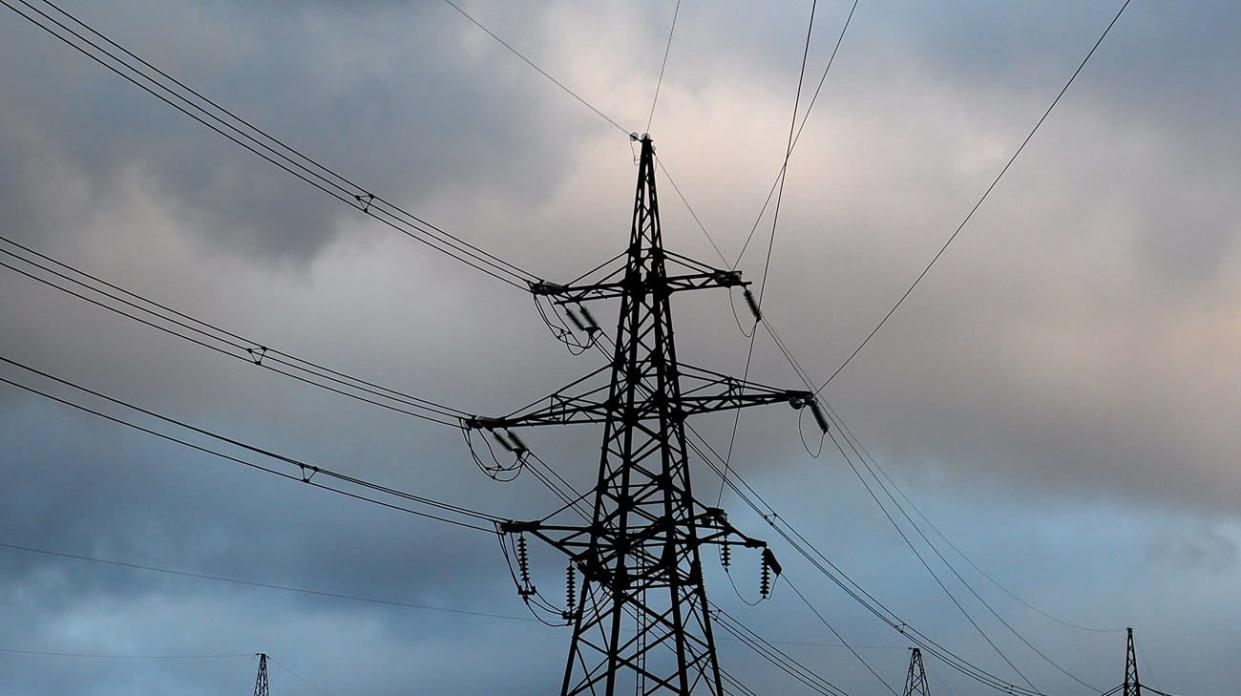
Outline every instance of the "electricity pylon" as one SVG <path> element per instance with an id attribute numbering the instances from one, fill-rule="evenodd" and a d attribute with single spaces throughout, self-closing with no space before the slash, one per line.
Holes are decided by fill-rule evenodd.
<path id="1" fill-rule="evenodd" d="M 505 523 L 500 531 L 517 535 L 531 534 L 567 554 L 584 581 L 575 605 L 563 614 L 574 629 L 561 694 L 723 694 L 699 550 L 703 544 L 738 545 L 762 550 L 764 576 L 781 569 L 764 543 L 735 531 L 722 510 L 702 504 L 692 496 L 685 430 L 687 416 L 775 403 L 811 408 L 820 424 L 824 420 L 811 392 L 774 389 L 678 362 L 669 299 L 673 293 L 703 289 L 745 287 L 739 272 L 720 270 L 664 249 L 655 181 L 654 150 L 649 135 L 635 136 L 641 151 L 630 238 L 623 264 L 607 264 L 566 286 L 538 281 L 530 291 L 567 311 L 574 324 L 573 307 L 589 324 L 591 339 L 602 333 L 582 303 L 619 298 L 620 310 L 611 363 L 525 409 L 500 418 L 471 418 L 464 425 L 491 431 L 502 444 L 521 455 L 525 445 L 506 430 L 517 427 L 580 423 L 604 425 L 598 476 L 586 525 L 552 522 L 575 506 L 571 505 L 540 521 Z M 522 570 L 524 599 L 537 593 Z"/>
<path id="2" fill-rule="evenodd" d="M 1142 691 L 1138 673 L 1138 667 L 1132 628 L 1127 628 L 1127 645 L 1126 652 L 1125 673 L 1123 685 L 1122 696 L 1141 696 Z"/>
<path id="3" fill-rule="evenodd" d="M 267 653 L 258 653 L 259 661 L 259 666 L 253 696 L 269 696 L 269 691 L 267 661 Z"/>
<path id="4" fill-rule="evenodd" d="M 921 651 L 916 647 L 912 649 L 903 696 L 930 696 L 930 689 L 925 671 Z"/>

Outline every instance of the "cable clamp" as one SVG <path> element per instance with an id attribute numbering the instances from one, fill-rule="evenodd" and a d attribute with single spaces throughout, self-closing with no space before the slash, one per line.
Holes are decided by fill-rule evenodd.
<path id="1" fill-rule="evenodd" d="M 375 194 L 368 193 L 364 195 L 356 195 L 354 196 L 360 207 L 361 212 L 368 213 L 371 205 L 375 198 Z"/>

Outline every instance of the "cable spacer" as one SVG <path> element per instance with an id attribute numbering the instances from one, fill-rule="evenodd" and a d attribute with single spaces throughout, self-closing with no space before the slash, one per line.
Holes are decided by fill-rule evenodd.
<path id="1" fill-rule="evenodd" d="M 260 365 L 268 350 L 267 346 L 259 346 L 257 350 L 253 348 L 247 347 L 246 350 L 250 357 L 250 358 L 255 365 Z"/>

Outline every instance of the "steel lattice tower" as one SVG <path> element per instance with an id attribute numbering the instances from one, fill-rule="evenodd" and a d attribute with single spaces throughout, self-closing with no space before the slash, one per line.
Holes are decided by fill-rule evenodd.
<path id="1" fill-rule="evenodd" d="M 269 690 L 267 660 L 268 656 L 264 653 L 258 653 L 259 661 L 259 666 L 253 696 L 269 696 Z"/>
<path id="2" fill-rule="evenodd" d="M 916 647 L 912 649 L 903 696 L 930 696 L 930 690 L 920 649 Z"/>
<path id="3" fill-rule="evenodd" d="M 592 422 L 603 425 L 603 440 L 590 524 L 553 524 L 549 519 L 503 525 L 505 534 L 532 534 L 568 554 L 584 581 L 575 609 L 565 612 L 574 627 L 561 694 L 723 694 L 699 550 L 703 544 L 737 545 L 763 549 L 764 572 L 780 569 L 764 543 L 736 532 L 720 509 L 705 506 L 692 497 L 684 418 L 695 414 L 782 402 L 819 411 L 810 392 L 772 389 L 678 362 L 669 297 L 679 291 L 747 286 L 737 271 L 723 271 L 664 250 L 655 180 L 654 150 L 649 136 L 634 136 L 642 146 L 630 237 L 622 267 L 594 272 L 594 280 L 565 285 L 537 282 L 531 292 L 565 308 L 595 300 L 620 299 L 620 309 L 611 363 L 530 408 L 501 418 L 473 418 L 465 425 L 498 432 L 514 427 Z M 600 382 L 607 375 L 606 385 L 586 386 L 594 377 Z"/>
<path id="4" fill-rule="evenodd" d="M 1126 652 L 1125 673 L 1123 685 L 1122 696 L 1141 696 L 1142 691 L 1138 673 L 1138 667 L 1132 628 L 1127 628 L 1127 643 Z"/>

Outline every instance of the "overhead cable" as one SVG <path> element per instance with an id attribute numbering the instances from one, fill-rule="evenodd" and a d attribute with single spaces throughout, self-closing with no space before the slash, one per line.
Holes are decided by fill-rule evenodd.
<path id="1" fill-rule="evenodd" d="M 681 0 L 677 0 L 667 40 L 651 108 L 646 130 L 649 133 L 651 125 L 660 93 L 675 30 L 681 2 Z"/>
<path id="2" fill-rule="evenodd" d="M 1125 0 L 1119 9 L 1066 82 L 1008 160 L 952 233 L 896 301 L 857 346 L 814 392 L 819 393 L 833 381 L 867 345 L 901 306 L 944 254 L 982 205 L 1046 120 L 1084 68 L 1132 1 Z"/>
<path id="3" fill-rule="evenodd" d="M 482 23 L 452 0 L 443 0 L 469 21 L 484 32 L 510 52 L 577 101 L 625 135 L 629 136 L 630 132 L 609 116 L 535 63 L 498 34 Z"/>
<path id="4" fill-rule="evenodd" d="M 146 296 L 129 290 L 70 264 L 63 262 L 0 234 L 0 266 L 81 300 L 205 348 L 277 373 L 336 393 L 442 425 L 457 426 L 457 420 L 469 414 L 461 410 L 366 380 L 297 356 L 186 313 Z M 7 256 L 26 265 L 20 268 L 2 259 Z"/>
<path id="5" fill-rule="evenodd" d="M 496 279 L 524 290 L 538 280 L 537 276 L 439 227 L 380 196 L 307 155 L 173 77 L 49 0 L 42 2 L 68 22 L 35 6 L 31 0 L 0 0 L 1 4 L 70 47 L 190 118 L 280 169 L 354 209 L 413 239 Z"/>
<path id="6" fill-rule="evenodd" d="M 279 470 L 268 464 L 262 464 L 184 439 L 51 393 L 42 389 L 2 377 L 0 382 L 109 421 L 212 456 L 292 481 L 297 481 L 331 492 L 410 514 L 478 531 L 495 533 L 494 524 L 504 522 L 504 518 L 368 481 L 359 477 L 309 463 L 217 433 L 127 402 L 56 376 L 7 357 L 0 356 L 1 362 L 69 388 L 179 428 L 295 468 L 297 473 Z M 362 489 L 439 511 L 434 513 L 319 482 L 316 478 L 328 478 Z"/>
<path id="7" fill-rule="evenodd" d="M 795 134 L 788 148 L 788 155 L 795 149 L 832 67 L 856 11 L 859 0 L 854 0 L 838 35 L 826 65 Z M 773 181 L 766 198 L 736 258 L 731 264 L 731 268 L 735 270 L 743 258 L 769 204 L 778 187 L 782 187 L 782 183 L 787 171 L 789 157 L 786 156 L 781 168 Z"/>
<path id="8" fill-rule="evenodd" d="M 793 137 L 799 110 L 805 73 L 817 7 L 817 0 L 813 0 L 811 9 L 800 67 L 796 93 L 785 151 L 783 172 L 787 172 L 787 164 L 792 152 Z M 754 305 L 756 322 L 761 322 L 760 310 L 765 293 L 779 217 L 779 212 L 786 176 L 781 176 L 778 196 L 770 234 L 766 257 L 761 278 L 758 297 Z M 738 410 L 734 414 L 734 421 L 725 458 L 724 475 L 722 479 L 717 499 L 717 507 L 721 504 L 731 466 L 731 459 L 742 412 Z M 742 382 L 748 380 L 751 368 L 756 332 L 750 335 Z M 751 297 L 747 287 L 747 300 Z"/>

